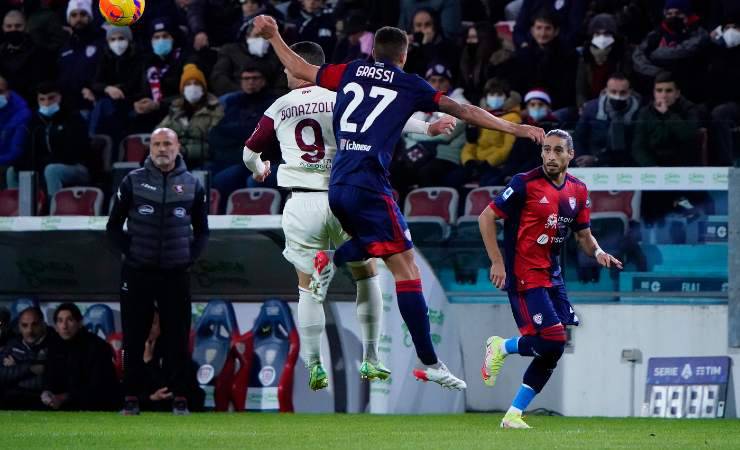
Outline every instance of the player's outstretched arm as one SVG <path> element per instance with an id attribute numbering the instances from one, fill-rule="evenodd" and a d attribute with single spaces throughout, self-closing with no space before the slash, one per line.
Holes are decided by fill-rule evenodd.
<path id="1" fill-rule="evenodd" d="M 544 140 L 545 133 L 543 129 L 532 126 L 512 123 L 499 118 L 476 106 L 461 104 L 453 100 L 446 96 L 441 96 L 439 103 L 439 110 L 473 125 L 488 129 L 501 131 L 519 137 L 531 139 L 540 145 Z"/>
<path id="2" fill-rule="evenodd" d="M 278 29 L 276 21 L 272 17 L 265 15 L 259 15 L 254 20 L 254 27 L 257 34 L 270 41 L 275 52 L 281 62 L 295 77 L 308 82 L 315 83 L 319 67 L 308 63 L 301 57 L 289 48 L 280 35 Z"/>
<path id="3" fill-rule="evenodd" d="M 503 258 L 498 245 L 497 236 L 496 213 L 488 206 L 481 214 L 478 219 L 479 227 L 484 243 L 486 250 L 491 261 L 491 267 L 489 277 L 490 281 L 499 289 L 505 287 L 506 275 Z"/>
<path id="4" fill-rule="evenodd" d="M 584 252 L 586 254 L 595 258 L 600 265 L 609 268 L 614 266 L 621 270 L 623 267 L 623 263 L 613 256 L 607 253 L 600 248 L 596 239 L 592 234 L 590 228 L 585 228 L 575 233 L 579 245 Z"/>

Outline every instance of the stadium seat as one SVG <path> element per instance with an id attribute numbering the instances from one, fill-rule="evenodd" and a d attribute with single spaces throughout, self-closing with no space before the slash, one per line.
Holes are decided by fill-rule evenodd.
<path id="1" fill-rule="evenodd" d="M 219 214 L 219 207 L 221 196 L 219 191 L 215 188 L 211 188 L 209 198 L 209 214 L 214 215 Z"/>
<path id="2" fill-rule="evenodd" d="M 227 359 L 231 357 L 232 341 L 239 333 L 234 309 L 230 302 L 223 300 L 211 300 L 207 305 L 202 315 L 197 322 L 194 330 L 195 338 L 192 359 L 198 365 L 199 381 L 202 385 L 213 385 L 215 409 L 219 411 L 227 411 L 230 400 L 233 377 L 233 372 L 223 370 L 226 364 Z M 206 407 L 210 406 L 207 399 Z"/>
<path id="3" fill-rule="evenodd" d="M 9 189 L 0 190 L 0 217 L 5 217 L 18 216 L 20 207 L 19 194 L 19 190 L 16 188 L 7 188 Z M 41 213 L 46 197 L 42 189 L 37 189 L 37 209 L 36 213 L 37 215 Z"/>
<path id="4" fill-rule="evenodd" d="M 620 212 L 626 215 L 629 220 L 639 221 L 640 217 L 641 197 L 641 191 L 590 191 L 591 207 L 591 213 L 614 212 Z"/>
<path id="5" fill-rule="evenodd" d="M 622 212 L 597 212 L 591 214 L 591 228 L 593 235 L 598 237 L 599 244 L 602 249 L 619 259 L 623 261 L 624 249 L 623 243 L 629 227 L 629 220 L 627 215 Z M 577 264 L 579 280 L 583 282 L 598 281 L 600 277 L 601 267 L 592 256 L 587 256 L 583 251 L 577 251 Z"/>
<path id="6" fill-rule="evenodd" d="M 110 136 L 101 134 L 96 134 L 91 136 L 91 141 L 90 141 L 93 154 L 93 160 L 94 162 L 93 167 L 105 173 L 110 172 L 112 168 L 113 150 L 113 143 Z"/>
<path id="7" fill-rule="evenodd" d="M 83 319 L 83 322 L 87 330 L 107 341 L 109 337 L 116 332 L 113 312 L 109 306 L 102 304 L 95 304 L 88 307 L 85 311 Z"/>
<path id="8" fill-rule="evenodd" d="M 406 197 L 404 211 L 411 233 L 415 241 L 424 242 L 438 242 L 449 238 L 451 230 L 450 226 L 456 222 L 459 195 L 455 189 L 443 187 L 431 187 L 412 190 Z"/>
<path id="9" fill-rule="evenodd" d="M 125 162 L 133 162 L 140 163 L 144 161 L 149 152 L 150 134 L 133 134 L 125 137 L 119 145 L 119 150 L 118 161 Z"/>
<path id="10" fill-rule="evenodd" d="M 88 216 L 96 216 L 101 214 L 103 198 L 103 193 L 99 188 L 91 187 L 71 187 L 64 188 L 57 192 L 52 199 L 50 213 L 53 216 L 67 216 L 71 215 Z"/>
<path id="11" fill-rule="evenodd" d="M 465 240 L 480 240 L 478 222 L 478 218 L 495 196 L 505 188 L 504 186 L 486 186 L 473 189 L 466 197 L 464 215 L 457 220 L 457 228 L 456 235 Z"/>
<path id="12" fill-rule="evenodd" d="M 234 379 L 233 393 L 234 403 L 238 410 L 278 410 L 282 412 L 293 412 L 293 385 L 295 365 L 298 358 L 299 338 L 290 308 L 286 302 L 278 299 L 268 299 L 263 305 L 251 331 L 240 337 L 238 342 L 244 345 L 243 362 Z M 272 399 L 278 399 L 277 405 Z"/>
<path id="13" fill-rule="evenodd" d="M 281 198 L 279 191 L 269 188 L 243 188 L 235 191 L 228 197 L 226 214 L 232 215 L 274 215 L 279 213 Z"/>

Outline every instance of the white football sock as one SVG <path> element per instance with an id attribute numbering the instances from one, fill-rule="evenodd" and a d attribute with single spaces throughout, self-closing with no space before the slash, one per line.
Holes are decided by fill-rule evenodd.
<path id="1" fill-rule="evenodd" d="M 325 317 L 323 305 L 314 301 L 310 291 L 299 287 L 299 296 L 297 320 L 300 339 L 300 355 L 307 367 L 316 362 L 321 362 L 320 351 L 321 338 L 325 325 Z"/>
<path id="2" fill-rule="evenodd" d="M 382 295 L 379 282 L 379 278 L 376 274 L 375 276 L 357 281 L 356 314 L 361 329 L 364 359 L 374 362 L 378 361 L 378 344 L 383 310 L 382 299 Z"/>

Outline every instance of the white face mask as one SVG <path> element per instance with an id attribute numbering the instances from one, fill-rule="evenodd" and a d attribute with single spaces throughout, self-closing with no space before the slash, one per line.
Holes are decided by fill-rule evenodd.
<path id="1" fill-rule="evenodd" d="M 184 91 L 183 95 L 188 102 L 192 104 L 196 103 L 202 98 L 204 93 L 203 88 L 199 85 L 188 85 L 184 87 Z"/>
<path id="2" fill-rule="evenodd" d="M 740 45 L 740 30 L 733 28 L 728 28 L 721 34 L 724 40 L 727 48 L 732 48 L 736 46 Z"/>
<path id="3" fill-rule="evenodd" d="M 612 45 L 615 41 L 614 37 L 609 35 L 595 35 L 592 39 L 591 44 L 595 46 L 596 48 L 600 49 L 604 49 Z"/>
<path id="4" fill-rule="evenodd" d="M 265 39 L 261 37 L 250 37 L 246 39 L 249 53 L 255 56 L 259 57 L 263 57 L 267 52 L 269 48 L 269 42 Z"/>
<path id="5" fill-rule="evenodd" d="M 117 56 L 121 56 L 127 49 L 130 43 L 126 40 L 116 40 L 109 42 L 109 47 L 113 53 L 117 55 Z"/>

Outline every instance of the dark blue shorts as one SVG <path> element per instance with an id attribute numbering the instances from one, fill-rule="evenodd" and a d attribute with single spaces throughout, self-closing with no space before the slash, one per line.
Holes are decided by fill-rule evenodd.
<path id="1" fill-rule="evenodd" d="M 384 257 L 403 252 L 413 247 L 407 224 L 396 202 L 391 196 L 349 185 L 333 185 L 329 191 L 329 202 L 332 212 L 339 221 L 342 227 L 351 237 L 350 241 L 341 246 L 344 261 L 357 261 L 373 257 Z"/>
<path id="2" fill-rule="evenodd" d="M 549 288 L 544 287 L 531 289 L 524 291 L 509 291 L 508 294 L 513 314 L 521 335 L 538 335 L 549 340 L 566 341 L 564 325 L 578 325 L 578 319 L 568 299 L 567 293 L 564 285 L 556 285 Z"/>

